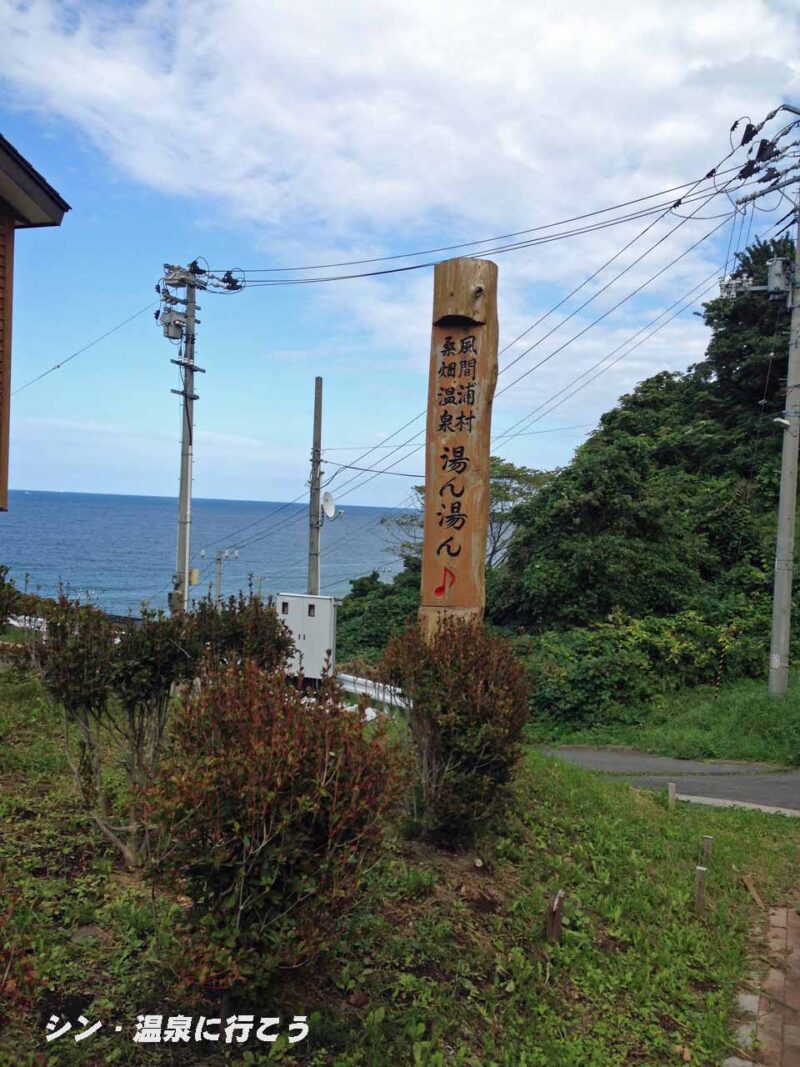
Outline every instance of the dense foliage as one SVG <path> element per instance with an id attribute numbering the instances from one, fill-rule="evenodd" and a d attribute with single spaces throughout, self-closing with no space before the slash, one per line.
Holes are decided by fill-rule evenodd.
<path id="1" fill-rule="evenodd" d="M 271 602 L 255 594 L 251 588 L 248 595 L 242 592 L 217 604 L 208 597 L 198 602 L 187 617 L 193 657 L 198 664 L 206 655 L 214 661 L 224 663 L 253 661 L 266 670 L 272 670 L 284 664 L 293 651 L 291 635 L 279 618 Z"/>
<path id="2" fill-rule="evenodd" d="M 303 697 L 302 690 L 287 680 L 282 670 L 267 672 L 251 661 L 205 672 L 199 690 L 175 713 L 169 757 L 149 796 L 152 816 L 164 829 L 159 851 L 161 876 L 193 901 L 198 924 L 197 948 L 208 941 L 207 963 L 212 958 L 222 985 L 259 973 L 266 978 L 278 964 L 297 965 L 325 945 L 337 919 L 349 906 L 360 883 L 364 866 L 381 842 L 383 816 L 398 794 L 398 765 L 380 724 L 368 732 L 361 714 L 344 703 L 334 680 L 327 678 L 318 697 Z"/>
<path id="3" fill-rule="evenodd" d="M 712 332 L 706 358 L 683 374 L 662 372 L 645 381 L 602 418 L 599 427 L 577 451 L 573 461 L 516 512 L 517 524 L 506 562 L 491 589 L 490 611 L 494 620 L 539 630 L 583 626 L 606 620 L 614 609 L 633 616 L 665 616 L 692 609 L 713 617 L 735 606 L 738 596 L 770 592 L 781 436 L 770 420 L 782 410 L 787 360 L 789 311 L 782 301 L 772 303 L 759 291 L 734 298 L 721 297 L 704 305 L 704 320 Z M 792 253 L 789 240 L 754 245 L 741 258 L 739 273 L 765 285 L 767 259 Z"/>
<path id="4" fill-rule="evenodd" d="M 704 306 L 703 319 L 712 332 L 705 358 L 683 373 L 661 372 L 642 382 L 607 413 L 567 466 L 545 478 L 510 512 L 513 526 L 498 564 L 487 572 L 487 620 L 510 634 L 524 633 L 520 648 L 532 670 L 532 704 L 537 714 L 547 713 L 578 721 L 593 721 L 644 705 L 656 692 L 713 680 L 721 633 L 733 633 L 724 669 L 728 675 L 749 675 L 765 669 L 769 634 L 768 605 L 772 584 L 776 511 L 782 436 L 771 420 L 783 411 L 790 313 L 783 300 L 770 301 L 763 291 L 713 299 Z M 372 658 L 417 606 L 418 573 L 408 561 L 404 572 L 387 584 L 374 575 L 356 583 L 342 610 L 345 655 Z M 787 238 L 753 245 L 741 256 L 735 274 L 763 286 L 769 258 L 794 255 Z M 695 664 L 646 648 L 642 634 L 662 635 L 694 649 Z"/>
<path id="5" fill-rule="evenodd" d="M 403 569 L 390 583 L 381 581 L 377 571 L 351 582 L 351 592 L 343 601 L 337 616 L 337 651 L 339 660 L 345 662 L 356 657 L 375 663 L 379 660 L 391 637 L 400 631 L 409 617 L 416 615 L 419 603 L 421 564 L 419 559 L 407 557 Z"/>
<path id="6" fill-rule="evenodd" d="M 417 756 L 417 785 L 414 821 L 425 837 L 452 847 L 472 838 L 481 822 L 501 808 L 513 771 L 521 753 L 520 742 L 522 728 L 528 717 L 527 679 L 509 641 L 488 632 L 480 621 L 455 618 L 443 619 L 433 633 L 426 636 L 412 623 L 389 643 L 382 668 L 387 680 L 399 687 L 410 703 L 409 722 Z"/>
<path id="7" fill-rule="evenodd" d="M 617 612 L 608 622 L 562 631 L 551 631 L 519 638 L 515 643 L 529 670 L 531 720 L 550 719 L 585 725 L 631 721 L 655 697 L 680 687 L 716 684 L 729 677 L 755 676 L 762 672 L 770 621 L 766 603 L 759 612 L 756 605 L 725 622 L 712 623 L 693 610 L 666 617 L 625 617 Z"/>

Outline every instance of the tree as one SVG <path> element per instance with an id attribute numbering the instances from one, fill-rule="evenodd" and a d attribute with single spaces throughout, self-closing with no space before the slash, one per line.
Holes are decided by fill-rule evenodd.
<path id="1" fill-rule="evenodd" d="M 351 593 L 344 598 L 338 617 L 337 642 L 340 659 L 361 659 L 376 663 L 390 638 L 401 630 L 407 619 L 416 613 L 419 603 L 422 551 L 424 486 L 415 486 L 414 491 L 417 509 L 381 520 L 396 544 L 389 550 L 403 560 L 403 570 L 389 582 L 381 581 L 377 571 L 352 582 Z M 553 474 L 522 467 L 492 456 L 490 470 L 490 511 L 487 553 L 488 580 L 504 558 L 513 529 L 515 508 L 534 497 L 552 479 Z"/>
<path id="2" fill-rule="evenodd" d="M 513 511 L 520 504 L 528 500 L 552 478 L 553 474 L 518 465 L 493 455 L 490 460 L 490 506 L 486 561 L 487 568 L 492 568 L 503 561 L 514 523 Z M 414 509 L 397 516 L 385 516 L 381 521 L 394 540 L 396 546 L 390 550 L 404 560 L 421 560 L 424 519 L 424 486 L 418 485 L 412 489 Z"/>
<path id="3" fill-rule="evenodd" d="M 722 296 L 704 304 L 703 318 L 712 331 L 705 358 L 683 374 L 662 372 L 639 384 L 600 420 L 600 425 L 564 470 L 512 513 L 515 527 L 503 561 L 489 584 L 489 617 L 536 630 L 592 625 L 616 610 L 632 616 L 667 615 L 687 609 L 724 614 L 724 605 L 744 596 L 754 598 L 768 591 L 770 558 L 774 549 L 774 516 L 780 436 L 771 432 L 770 416 L 781 412 L 787 361 L 789 314 L 784 301 L 769 301 L 764 292 L 747 292 L 736 297 Z M 740 256 L 735 275 L 764 285 L 768 258 L 793 255 L 791 241 L 756 242 Z"/>
<path id="4" fill-rule="evenodd" d="M 515 524 L 514 514 L 517 507 L 532 499 L 536 493 L 551 481 L 556 472 L 546 472 L 518 465 L 494 456 L 490 459 L 490 509 L 486 564 L 490 569 L 503 562 Z"/>

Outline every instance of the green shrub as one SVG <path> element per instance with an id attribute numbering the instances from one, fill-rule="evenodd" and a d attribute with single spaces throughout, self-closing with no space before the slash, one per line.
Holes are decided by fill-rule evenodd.
<path id="1" fill-rule="evenodd" d="M 146 831 L 140 812 L 141 793 L 158 770 L 171 699 L 178 685 L 195 680 L 204 661 L 238 663 L 248 659 L 267 669 L 282 666 L 292 649 L 291 637 L 270 604 L 251 593 L 232 598 L 218 607 L 206 598 L 195 610 L 173 616 L 145 611 L 141 620 L 132 620 L 124 627 L 115 626 L 96 608 L 61 596 L 56 602 L 43 602 L 47 629 L 45 641 L 37 640 L 36 652 L 42 657 L 45 685 L 64 713 L 66 752 L 85 806 L 107 838 L 121 851 L 127 865 L 138 866 L 146 847 Z M 123 765 L 126 775 L 128 791 L 111 788 L 109 758 Z M 77 758 L 73 757 L 70 744 L 75 727 L 79 733 Z"/>
<path id="2" fill-rule="evenodd" d="M 379 662 L 390 638 L 402 629 L 408 618 L 416 615 L 419 603 L 420 577 L 420 560 L 407 559 L 403 570 L 387 582 L 381 580 L 377 571 L 354 580 L 351 584 L 351 591 L 344 599 L 337 615 L 337 653 L 341 660 L 360 660 L 375 664 Z"/>
<path id="3" fill-rule="evenodd" d="M 398 686 L 411 704 L 409 718 L 417 756 L 418 788 L 413 816 L 422 835 L 451 848 L 470 840 L 482 819 L 500 810 L 515 765 L 519 757 L 521 732 L 528 715 L 528 682 L 509 640 L 489 633 L 480 621 L 445 619 L 428 639 L 411 623 L 388 644 L 382 669 L 388 681 Z"/>
<path id="4" fill-rule="evenodd" d="M 110 623 L 98 609 L 62 595 L 45 609 L 47 635 L 43 650 L 44 681 L 51 698 L 62 707 L 64 713 L 66 752 L 86 809 L 107 809 L 107 802 L 103 791 L 100 734 L 107 715 L 112 683 L 114 634 Z M 70 751 L 68 724 L 75 724 L 79 732 L 77 762 Z"/>
<path id="5" fill-rule="evenodd" d="M 140 622 L 126 626 L 116 637 L 113 664 L 113 684 L 120 710 L 115 723 L 115 731 L 122 741 L 121 760 L 126 774 L 128 827 L 126 835 L 127 861 L 134 865 L 139 863 L 146 847 L 146 835 L 141 809 L 141 791 L 150 783 L 159 766 L 174 686 L 193 680 L 198 669 L 191 641 L 191 618 L 181 614 L 170 616 L 145 610 Z"/>
<path id="6" fill-rule="evenodd" d="M 519 637 L 515 644 L 530 673 L 530 703 L 533 716 L 586 725 L 631 721 L 655 696 L 685 687 L 713 684 L 720 679 L 757 675 L 764 669 L 770 623 L 757 604 L 752 611 L 725 622 L 709 621 L 692 610 L 668 617 L 629 618 L 617 613 L 606 623 L 561 632 L 549 631 L 534 637 Z"/>
<path id="7" fill-rule="evenodd" d="M 602 626 L 568 631 L 564 633 L 547 632 L 534 639 L 526 640 L 522 646 L 529 675 L 530 715 L 587 724 L 627 719 L 627 709 L 647 703 L 658 690 L 647 652 L 626 640 L 626 636 L 619 627 Z"/>
<path id="8" fill-rule="evenodd" d="M 171 752 L 149 797 L 151 819 L 161 830 L 157 875 L 191 898 L 201 934 L 193 940 L 197 972 L 214 973 L 219 985 L 231 985 L 282 964 L 295 965 L 326 945 L 339 916 L 349 907 L 359 887 L 364 866 L 374 855 L 382 839 L 383 818 L 398 793 L 399 771 L 381 725 L 367 727 L 359 713 L 343 704 L 337 685 L 327 678 L 318 698 L 307 698 L 278 671 L 264 672 L 252 661 L 204 674 L 200 689 L 174 714 Z"/>
<path id="9" fill-rule="evenodd" d="M 271 601 L 254 594 L 252 588 L 246 596 L 241 590 L 237 596 L 232 596 L 218 605 L 208 596 L 200 601 L 188 616 L 190 627 L 189 634 L 194 650 L 195 661 L 199 664 L 205 656 L 219 663 L 242 663 L 246 660 L 255 661 L 262 669 L 271 670 L 284 665 L 294 649 L 291 635 L 279 618 Z"/>
<path id="10" fill-rule="evenodd" d="M 13 580 L 9 578 L 9 567 L 0 564 L 0 632 L 6 626 L 9 616 L 17 612 L 20 596 Z"/>

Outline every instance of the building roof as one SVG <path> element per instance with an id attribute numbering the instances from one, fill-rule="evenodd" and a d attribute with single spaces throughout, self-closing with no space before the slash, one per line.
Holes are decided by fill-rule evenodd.
<path id="1" fill-rule="evenodd" d="M 0 210 L 10 211 L 14 218 L 16 228 L 59 226 L 65 212 L 70 210 L 70 206 L 28 161 L 0 133 Z"/>

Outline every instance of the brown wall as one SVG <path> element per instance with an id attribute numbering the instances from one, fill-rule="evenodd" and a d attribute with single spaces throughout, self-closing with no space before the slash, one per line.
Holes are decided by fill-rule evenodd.
<path id="1" fill-rule="evenodd" d="M 9 452 L 10 412 L 11 345 L 12 293 L 14 238 L 14 220 L 8 215 L 0 214 L 0 510 L 8 510 L 8 474 Z"/>

